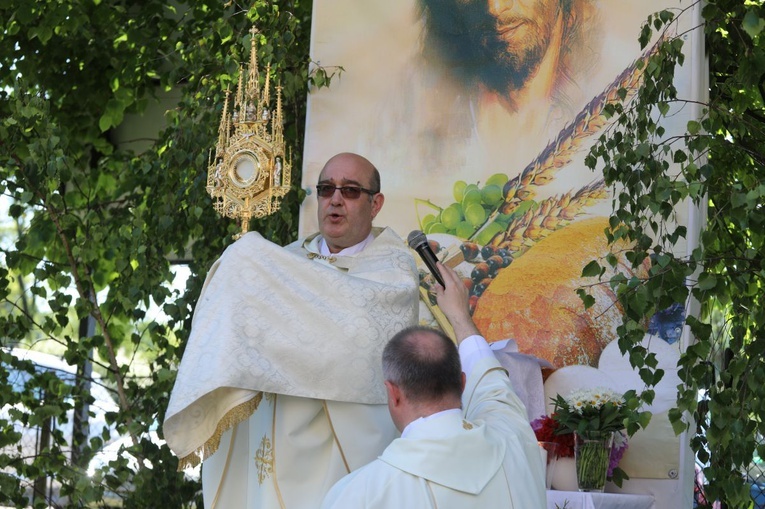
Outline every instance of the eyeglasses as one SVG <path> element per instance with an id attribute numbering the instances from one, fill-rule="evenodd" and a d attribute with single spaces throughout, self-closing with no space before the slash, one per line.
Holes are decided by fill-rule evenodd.
<path id="1" fill-rule="evenodd" d="M 318 196 L 324 198 L 329 198 L 333 196 L 336 190 L 340 190 L 342 197 L 346 199 L 358 199 L 362 192 L 371 196 L 379 193 L 371 190 L 356 186 L 335 186 L 328 184 L 318 184 L 316 188 Z"/>

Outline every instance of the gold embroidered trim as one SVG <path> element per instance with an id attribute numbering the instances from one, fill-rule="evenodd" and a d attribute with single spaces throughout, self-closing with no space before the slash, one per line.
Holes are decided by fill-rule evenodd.
<path id="1" fill-rule="evenodd" d="M 273 402 L 272 431 L 273 443 L 272 447 L 273 457 L 272 465 L 273 473 L 272 477 L 275 490 L 281 509 L 286 509 L 286 507 L 278 483 L 278 474 L 276 470 L 276 453 L 275 451 L 276 445 L 275 441 L 276 437 L 276 425 L 277 415 L 276 417 L 277 409 L 277 399 L 276 394 L 273 394 L 274 397 Z"/>
<path id="2" fill-rule="evenodd" d="M 180 459 L 178 465 L 178 471 L 182 471 L 188 468 L 196 467 L 205 458 L 209 457 L 219 448 L 221 438 L 223 433 L 251 416 L 258 407 L 263 397 L 263 392 L 258 392 L 255 397 L 229 410 L 219 421 L 213 434 L 200 448 L 188 455 Z"/>
<path id="3" fill-rule="evenodd" d="M 464 412 L 467 412 L 470 408 L 471 410 L 472 400 L 475 393 L 475 389 L 481 382 L 488 374 L 494 371 L 502 371 L 507 377 L 507 370 L 500 366 L 498 367 L 493 367 L 488 369 L 482 374 L 480 379 L 474 384 L 470 384 L 474 391 L 470 395 L 469 399 L 466 405 L 464 405 Z"/>
<path id="4" fill-rule="evenodd" d="M 326 400 L 322 400 L 323 407 L 335 442 L 336 443 L 345 467 L 347 472 L 350 473 L 350 469 L 344 452 L 334 428 Z"/>
<path id="5" fill-rule="evenodd" d="M 324 260 L 330 263 L 335 263 L 337 259 L 335 256 L 327 256 L 316 253 L 311 252 L 307 252 L 307 257 L 312 260 L 317 258 L 323 260 Z"/>
<path id="6" fill-rule="evenodd" d="M 463 420 L 463 429 L 468 430 L 474 429 L 472 428 L 474 427 L 472 424 L 465 420 Z"/>
<path id="7" fill-rule="evenodd" d="M 232 430 L 231 437 L 226 460 L 221 478 L 217 488 L 215 496 L 211 505 L 211 509 L 216 509 L 220 495 L 221 495 L 223 485 L 227 476 L 228 471 L 232 454 L 234 450 L 234 445 L 237 433 L 238 428 L 234 427 Z"/>
<path id="8" fill-rule="evenodd" d="M 259 486 L 262 485 L 264 480 L 273 473 L 274 456 L 271 442 L 266 435 L 264 435 L 259 448 L 256 452 L 254 458 L 256 465 Z"/>

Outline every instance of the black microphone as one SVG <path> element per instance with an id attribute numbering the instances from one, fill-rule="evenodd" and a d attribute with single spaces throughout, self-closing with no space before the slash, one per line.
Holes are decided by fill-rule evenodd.
<path id="1" fill-rule="evenodd" d="M 413 230 L 408 236 L 407 240 L 409 247 L 417 252 L 420 256 L 438 283 L 443 287 L 446 287 L 439 270 L 436 266 L 438 260 L 432 249 L 430 248 L 428 240 L 424 233 L 418 230 Z"/>

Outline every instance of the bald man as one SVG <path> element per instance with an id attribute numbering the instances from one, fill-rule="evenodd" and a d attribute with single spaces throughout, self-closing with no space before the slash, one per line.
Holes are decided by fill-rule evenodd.
<path id="1" fill-rule="evenodd" d="M 390 229 L 373 227 L 372 222 L 384 204 L 379 172 L 369 160 L 357 154 L 341 153 L 329 159 L 322 170 L 316 187 L 319 232 L 281 249 L 252 231 L 230 246 L 210 272 L 195 312 L 191 336 L 179 372 L 164 429 L 169 445 L 185 464 L 193 464 L 194 453 L 204 457 L 202 472 L 204 501 L 206 508 L 315 508 L 335 481 L 372 460 L 398 435 L 387 409 L 379 358 L 386 340 L 401 328 L 416 323 L 418 308 L 418 277 L 416 265 L 404 241 Z"/>
<path id="2" fill-rule="evenodd" d="M 401 434 L 376 460 L 346 476 L 333 487 L 323 502 L 322 509 L 473 508 L 544 509 L 546 505 L 544 470 L 535 435 L 530 426 L 525 407 L 514 392 L 508 377 L 473 322 L 468 309 L 468 293 L 460 277 L 452 269 L 438 264 L 446 287 L 436 286 L 437 303 L 454 328 L 457 346 L 440 331 L 419 326 L 406 328 L 394 336 L 383 350 L 382 363 L 390 413 Z"/>
<path id="3" fill-rule="evenodd" d="M 317 236 L 320 248 L 328 253 L 338 253 L 343 250 L 374 239 L 372 233 L 372 222 L 383 206 L 384 196 L 380 191 L 380 176 L 378 170 L 366 159 L 353 153 L 341 153 L 331 158 L 325 165 L 320 175 L 317 188 L 319 236 Z"/>

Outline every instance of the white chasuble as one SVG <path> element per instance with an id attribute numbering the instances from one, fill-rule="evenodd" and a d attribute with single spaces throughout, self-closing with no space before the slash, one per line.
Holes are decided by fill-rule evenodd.
<path id="1" fill-rule="evenodd" d="M 203 463 L 202 470 L 205 507 L 215 509 L 232 508 L 316 508 L 325 494 L 335 482 L 350 472 L 374 460 L 397 435 L 386 405 L 368 405 L 269 394 L 250 418 L 223 434 L 219 450 Z"/>
<path id="2" fill-rule="evenodd" d="M 495 358 L 487 357 L 477 361 L 468 378 L 462 397 L 463 415 L 444 412 L 422 422 L 403 438 L 395 439 L 377 459 L 340 480 L 330 491 L 323 502 L 322 509 L 380 509 L 403 508 L 452 509 L 473 508 L 546 509 L 545 474 L 537 441 L 522 403 L 515 395 L 506 373 Z"/>
<path id="3" fill-rule="evenodd" d="M 293 508 L 316 507 L 328 489 L 342 476 L 374 459 L 397 434 L 387 410 L 380 365 L 382 347 L 393 334 L 417 321 L 418 280 L 416 267 L 406 244 L 390 230 L 375 229 L 376 240 L 356 256 L 319 256 L 315 237 L 282 248 L 251 232 L 230 246 L 210 270 L 194 314 L 190 338 L 180 366 L 163 429 L 170 448 L 181 458 L 181 468 L 203 460 L 203 487 L 206 508 Z"/>

